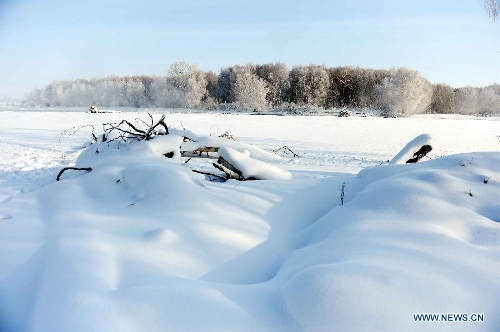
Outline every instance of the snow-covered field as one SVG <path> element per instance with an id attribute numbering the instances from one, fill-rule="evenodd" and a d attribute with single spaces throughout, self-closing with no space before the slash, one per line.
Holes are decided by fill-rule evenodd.
<path id="1" fill-rule="evenodd" d="M 364 330 L 419 331 L 438 330 L 487 331 L 500 330 L 500 118 L 449 116 L 423 116 L 396 119 L 316 116 L 275 116 L 216 114 L 166 114 L 166 124 L 207 136 L 217 136 L 227 131 L 241 142 L 269 151 L 287 145 L 301 157 L 286 156 L 268 163 L 292 173 L 292 179 L 279 180 L 211 182 L 191 169 L 215 173 L 211 159 L 166 158 L 145 141 L 122 145 L 120 149 L 89 146 L 91 126 L 101 133 L 102 123 L 149 118 L 143 113 L 26 112 L 4 111 L 0 113 L 0 331 L 88 331 L 241 330 L 264 331 L 287 330 L 338 331 Z M 418 164 L 387 164 L 411 139 L 428 132 L 433 138 L 433 151 Z M 91 172 L 67 171 L 57 183 L 55 177 L 63 166 L 93 167 Z"/>

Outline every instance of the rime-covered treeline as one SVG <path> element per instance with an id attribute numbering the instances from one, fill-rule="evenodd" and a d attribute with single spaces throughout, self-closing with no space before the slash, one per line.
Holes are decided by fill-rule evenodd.
<path id="1" fill-rule="evenodd" d="M 416 71 L 405 68 L 396 68 L 388 70 L 379 70 L 354 67 L 337 67 L 329 68 L 323 65 L 294 66 L 290 71 L 283 63 L 271 63 L 260 65 L 248 64 L 244 66 L 236 65 L 221 69 L 219 73 L 202 71 L 194 65 L 183 62 L 176 62 L 170 66 L 166 76 L 112 76 L 101 78 L 70 80 L 53 82 L 42 89 L 37 89 L 27 94 L 27 103 L 38 106 L 84 106 L 95 105 L 102 108 L 115 107 L 208 108 L 228 108 L 261 111 L 265 109 L 308 110 L 339 108 L 376 109 L 389 116 L 425 113 L 500 114 L 500 85 L 496 84 L 482 88 L 467 87 L 455 89 L 445 84 L 431 84 Z"/>

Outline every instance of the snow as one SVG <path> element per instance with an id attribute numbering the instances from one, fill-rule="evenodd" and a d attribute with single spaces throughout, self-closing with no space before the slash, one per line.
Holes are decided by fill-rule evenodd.
<path id="1" fill-rule="evenodd" d="M 99 143 L 89 146 L 90 126 L 62 133 L 73 126 L 93 125 L 98 133 L 102 123 L 148 117 L 145 113 L 19 112 L 0 112 L 0 331 L 92 331 L 249 330 L 254 331 L 301 330 L 330 331 L 379 330 L 418 331 L 427 330 L 480 331 L 500 329 L 497 316 L 500 305 L 500 119 L 447 116 L 421 116 L 403 119 L 263 116 L 207 114 L 166 114 L 166 124 L 173 125 L 180 122 L 200 140 L 211 139 L 228 130 L 242 143 L 268 152 L 286 144 L 301 157 L 286 155 L 259 164 L 258 170 L 280 169 L 294 176 L 286 181 L 269 180 L 212 182 L 192 169 L 214 172 L 213 157 L 188 159 L 177 153 L 184 135 L 176 132 L 147 141 Z M 416 164 L 387 164 L 406 143 L 425 132 L 434 138 L 431 154 Z M 413 314 L 483 314 L 484 322 L 415 322 Z M 63 166 L 93 167 L 91 172 L 67 171 L 57 183 L 54 178 Z M 243 152 L 228 145 L 219 151 L 255 161 L 252 152 Z M 164 158 L 163 153 L 176 151 L 174 158 Z M 343 206 L 340 199 L 342 188 L 346 189 Z"/>

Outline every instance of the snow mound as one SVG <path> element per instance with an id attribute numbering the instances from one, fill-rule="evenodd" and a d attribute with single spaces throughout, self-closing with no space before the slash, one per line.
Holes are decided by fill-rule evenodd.
<path id="1" fill-rule="evenodd" d="M 409 160 L 413 158 L 415 155 L 422 147 L 427 145 L 433 147 L 433 139 L 430 134 L 422 134 L 415 138 L 405 145 L 405 146 L 388 164 L 400 164 L 405 163 Z"/>
<path id="2" fill-rule="evenodd" d="M 412 165 L 380 166 L 366 169 L 356 178 L 346 182 L 347 203 L 332 210 L 314 223 L 297 237 L 298 248 L 290 254 L 277 275 L 287 281 L 283 289 L 283 298 L 290 313 L 302 330 L 465 330 L 495 330 L 499 328 L 495 313 L 500 305 L 500 283 L 498 278 L 500 250 L 500 182 L 484 182 L 485 174 L 500 179 L 500 153 L 484 153 L 480 154 L 456 155 Z M 479 313 L 492 318 L 479 322 L 416 322 L 413 316 L 428 313 L 442 315 L 453 313 L 470 315 Z"/>
<path id="3" fill-rule="evenodd" d="M 265 162 L 252 158 L 251 153 L 247 150 L 240 152 L 228 147 L 223 147 L 218 150 L 219 155 L 235 167 L 242 172 L 243 177 L 246 179 L 253 178 L 261 180 L 289 180 L 293 177 L 290 172 Z"/>

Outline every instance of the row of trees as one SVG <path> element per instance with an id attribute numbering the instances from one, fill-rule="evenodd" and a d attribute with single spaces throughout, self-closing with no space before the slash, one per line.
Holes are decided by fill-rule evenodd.
<path id="1" fill-rule="evenodd" d="M 340 67 L 328 68 L 322 65 L 295 66 L 290 70 L 282 63 L 272 63 L 260 65 L 249 64 L 245 66 L 237 65 L 220 70 L 219 74 L 201 71 L 194 65 L 183 62 L 178 62 L 171 65 L 166 76 L 140 76 L 126 77 L 112 76 L 87 80 L 75 80 L 57 81 L 41 89 L 37 89 L 27 94 L 27 100 L 31 105 L 52 106 L 81 106 L 96 105 L 100 107 L 151 107 L 174 108 L 207 108 L 226 107 L 260 111 L 266 109 L 295 109 L 344 108 L 377 109 L 388 115 L 409 115 L 427 112 L 473 114 L 500 114 L 500 86 L 496 84 L 491 86 L 479 88 L 468 87 L 456 89 L 444 84 L 431 84 L 416 71 L 404 68 L 397 68 L 389 70 L 380 70 L 351 67 Z"/>

